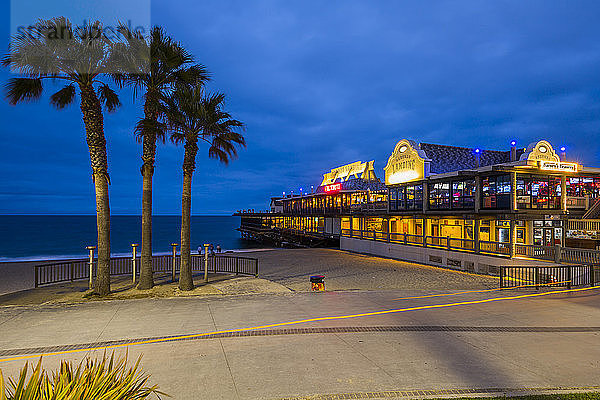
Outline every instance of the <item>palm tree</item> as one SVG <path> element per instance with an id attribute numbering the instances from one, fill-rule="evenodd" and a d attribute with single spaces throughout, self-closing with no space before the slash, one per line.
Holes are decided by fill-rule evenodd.
<path id="1" fill-rule="evenodd" d="M 65 82 L 65 86 L 49 97 L 51 104 L 58 109 L 62 109 L 75 102 L 76 94 L 79 88 L 80 103 L 89 151 L 96 197 L 98 249 L 97 277 L 94 290 L 101 295 L 110 293 L 110 234 L 109 181 L 106 142 L 104 133 L 102 103 L 107 111 L 112 112 L 121 105 L 116 94 L 100 77 L 111 68 L 111 55 L 112 43 L 103 35 L 96 35 L 103 30 L 99 22 L 90 23 L 78 29 L 73 29 L 71 22 L 63 17 L 53 19 L 38 21 L 29 32 L 22 32 L 14 36 L 10 47 L 10 51 L 2 60 L 2 65 L 26 77 L 11 78 L 6 85 L 6 97 L 10 104 L 15 105 L 22 102 L 36 100 L 42 96 L 43 84 L 46 79 Z"/>
<path id="2" fill-rule="evenodd" d="M 191 194 L 192 178 L 196 163 L 196 157 L 198 150 L 198 141 L 202 140 L 210 145 L 208 153 L 209 157 L 216 159 L 225 164 L 237 156 L 236 145 L 245 146 L 245 140 L 240 132 L 244 126 L 242 122 L 231 118 L 231 115 L 223 110 L 225 96 L 219 93 L 206 95 L 202 85 L 186 86 L 181 85 L 177 87 L 173 95 L 167 102 L 165 111 L 168 121 L 168 126 L 172 132 L 171 139 L 176 144 L 184 143 L 183 176 L 182 205 L 181 236 L 181 264 L 179 286 L 180 290 L 189 290 L 194 289 L 191 268 L 190 224 L 191 214 Z"/>
<path id="3" fill-rule="evenodd" d="M 140 276 L 138 289 L 148 289 L 154 286 L 152 266 L 152 189 L 157 140 L 165 141 L 165 125 L 161 120 L 161 103 L 170 96 L 175 84 L 188 85 L 202 84 L 210 79 L 206 70 L 202 65 L 190 65 L 193 59 L 180 44 L 174 41 L 159 27 L 153 27 L 148 41 L 144 41 L 140 35 L 133 34 L 124 26 L 120 26 L 125 38 L 129 38 L 128 42 L 123 44 L 122 60 L 132 60 L 131 64 L 121 62 L 125 72 L 114 74 L 113 78 L 120 87 L 132 86 L 135 94 L 141 90 L 145 90 L 144 99 L 144 117 L 138 121 L 135 130 L 137 140 L 142 143 L 142 165 L 140 170 L 142 175 L 142 232 Z M 135 57 L 126 57 L 134 53 Z"/>

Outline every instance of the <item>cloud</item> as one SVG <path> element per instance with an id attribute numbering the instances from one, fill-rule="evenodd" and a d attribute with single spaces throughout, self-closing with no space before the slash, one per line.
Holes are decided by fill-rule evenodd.
<path id="1" fill-rule="evenodd" d="M 211 89 L 225 92 L 230 113 L 247 124 L 247 148 L 240 151 L 240 158 L 227 167 L 207 158 L 206 149 L 200 149 L 194 184 L 194 213 L 228 213 L 241 208 L 266 208 L 269 196 L 319 183 L 323 172 L 351 161 L 375 159 L 379 176 L 396 142 L 403 137 L 425 142 L 506 150 L 513 138 L 522 146 L 545 137 L 557 146 L 566 144 L 570 155 L 585 165 L 600 165 L 598 133 L 600 126 L 600 41 L 600 27 L 596 21 L 600 6 L 597 2 L 498 1 L 370 2 L 349 0 L 325 2 L 235 1 L 174 2 L 153 4 L 153 23 L 162 25 L 212 71 Z M 0 111 L 7 121 L 0 129 L 3 144 L 0 154 L 1 187 L 23 188 L 32 191 L 50 181 L 63 194 L 89 193 L 89 165 L 78 107 L 62 113 L 50 109 L 46 99 L 37 104 L 15 107 L 0 103 Z M 140 104 L 130 104 L 130 93 L 123 92 L 124 109 L 105 118 L 105 127 L 110 147 L 111 207 L 121 213 L 139 213 L 140 149 L 130 131 L 141 113 Z M 182 149 L 167 144 L 159 147 L 155 180 L 155 211 L 175 215 L 180 207 Z M 2 210 L 27 213 L 36 203 L 2 199 Z M 68 207 L 94 212 L 93 197 L 71 201 Z"/>

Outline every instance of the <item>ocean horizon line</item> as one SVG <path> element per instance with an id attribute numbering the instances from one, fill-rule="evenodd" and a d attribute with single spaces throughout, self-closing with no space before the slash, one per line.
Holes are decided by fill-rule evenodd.
<path id="1" fill-rule="evenodd" d="M 66 214 L 50 213 L 46 214 L 26 213 L 28 214 L 22 213 L 0 213 L 0 216 L 96 216 L 96 213 L 88 214 Z M 191 217 L 200 216 L 233 216 L 233 212 L 229 214 L 192 214 Z M 141 216 L 141 212 L 140 214 L 111 214 L 111 217 L 116 216 Z M 152 216 L 176 216 L 180 217 L 182 214 L 152 214 Z"/>

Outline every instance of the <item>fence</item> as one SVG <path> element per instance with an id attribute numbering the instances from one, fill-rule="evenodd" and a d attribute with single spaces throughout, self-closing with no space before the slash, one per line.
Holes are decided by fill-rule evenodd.
<path id="1" fill-rule="evenodd" d="M 35 287 L 62 282 L 71 282 L 84 279 L 89 279 L 89 259 L 82 259 L 34 266 Z M 208 272 L 215 273 L 226 273 L 258 276 L 259 270 L 258 259 L 225 255 L 213 255 L 208 257 Z M 179 273 L 181 261 L 179 254 L 175 258 L 171 255 L 152 256 L 152 268 L 155 273 L 172 273 L 175 266 L 175 273 Z M 133 275 L 133 257 L 116 257 L 110 259 L 110 276 Z M 192 255 L 191 260 L 192 272 L 204 272 L 204 256 Z M 136 257 L 136 275 L 139 275 L 140 257 Z M 95 278 L 97 260 L 94 260 L 93 274 Z"/>
<path id="2" fill-rule="evenodd" d="M 500 287 L 503 288 L 526 286 L 539 288 L 541 286 L 560 286 L 570 288 L 574 286 L 594 285 L 599 282 L 600 276 L 600 267 L 591 265 L 559 265 L 555 266 L 500 266 Z"/>

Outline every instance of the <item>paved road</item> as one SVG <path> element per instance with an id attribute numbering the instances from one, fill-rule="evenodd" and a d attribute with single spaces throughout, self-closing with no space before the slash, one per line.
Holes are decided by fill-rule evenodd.
<path id="1" fill-rule="evenodd" d="M 389 390 L 467 388 L 578 387 L 600 385 L 600 289 L 582 292 L 401 312 L 347 319 L 315 321 L 252 334 L 248 331 L 230 335 L 129 346 L 130 358 L 143 354 L 143 365 L 161 389 L 179 399 L 276 399 L 314 394 L 375 392 Z M 90 303 L 65 307 L 40 306 L 0 308 L 0 360 L 30 352 L 49 351 L 58 349 L 26 350 L 32 348 L 181 335 L 250 327 L 286 321 L 511 296 L 532 292 L 510 291 L 465 294 L 456 296 L 395 300 L 399 297 L 424 295 L 422 290 L 386 291 L 338 292 L 203 298 L 152 299 Z M 88 351 L 59 356 L 46 356 L 45 365 L 55 367 L 61 357 L 77 361 L 88 354 L 102 351 Z M 14 376 L 25 361 L 0 362 L 3 373 Z"/>

